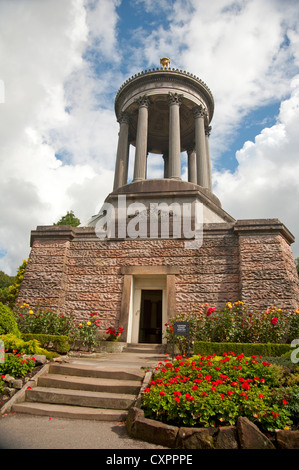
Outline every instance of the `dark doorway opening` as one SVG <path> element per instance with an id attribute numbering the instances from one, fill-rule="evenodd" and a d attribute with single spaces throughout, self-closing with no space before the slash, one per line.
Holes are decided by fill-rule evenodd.
<path id="1" fill-rule="evenodd" d="M 141 293 L 140 325 L 139 328 L 139 343 L 162 343 L 162 290 L 142 290 Z"/>

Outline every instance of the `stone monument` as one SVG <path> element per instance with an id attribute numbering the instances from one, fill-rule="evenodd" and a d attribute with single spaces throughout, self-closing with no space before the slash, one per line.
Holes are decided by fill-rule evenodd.
<path id="1" fill-rule="evenodd" d="M 124 327 L 123 340 L 129 343 L 162 343 L 166 321 L 177 312 L 198 311 L 204 302 L 220 308 L 227 301 L 241 300 L 249 306 L 261 309 L 273 305 L 291 309 L 299 307 L 299 287 L 297 273 L 291 247 L 294 237 L 278 219 L 254 220 L 236 220 L 224 210 L 212 187 L 209 139 L 214 108 L 214 101 L 211 91 L 203 81 L 189 72 L 171 68 L 169 58 L 162 58 L 161 67 L 143 71 L 126 80 L 117 93 L 115 101 L 115 112 L 119 127 L 113 190 L 107 197 L 100 212 L 83 225 L 75 228 L 68 226 L 38 226 L 31 234 L 31 253 L 19 294 L 19 301 L 61 312 L 74 314 L 78 320 L 87 319 L 95 310 L 102 319 L 102 327 L 119 326 Z M 147 179 L 147 165 L 154 154 L 160 154 L 164 164 L 164 178 Z M 188 182 L 181 179 L 181 156 L 184 151 L 187 155 L 188 167 Z M 128 180 L 130 146 L 135 148 L 133 180 Z"/>

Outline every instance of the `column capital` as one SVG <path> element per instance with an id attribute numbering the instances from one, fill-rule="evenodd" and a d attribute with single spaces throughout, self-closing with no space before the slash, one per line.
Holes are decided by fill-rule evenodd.
<path id="1" fill-rule="evenodd" d="M 169 105 L 176 104 L 180 105 L 182 101 L 183 95 L 184 94 L 173 93 L 169 92 L 168 95 L 168 99 Z"/>
<path id="2" fill-rule="evenodd" d="M 212 128 L 211 126 L 206 126 L 205 129 L 205 135 L 209 137 L 211 132 Z"/>
<path id="3" fill-rule="evenodd" d="M 120 124 L 125 123 L 129 124 L 130 117 L 129 113 L 125 112 L 123 112 L 118 116 L 117 121 Z"/>
<path id="4" fill-rule="evenodd" d="M 151 102 L 147 95 L 143 95 L 134 100 L 138 105 L 139 109 L 140 107 L 144 107 L 148 108 Z"/>
<path id="5" fill-rule="evenodd" d="M 195 144 L 195 143 L 192 145 L 188 146 L 186 150 L 188 155 L 191 154 L 191 153 L 196 151 Z"/>
<path id="6" fill-rule="evenodd" d="M 195 118 L 203 118 L 207 117 L 208 114 L 206 108 L 205 108 L 201 105 L 197 106 L 192 109 L 193 114 Z"/>

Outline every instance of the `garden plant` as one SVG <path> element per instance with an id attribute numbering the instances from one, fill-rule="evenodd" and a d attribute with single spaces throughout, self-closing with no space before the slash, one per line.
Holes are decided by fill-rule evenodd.
<path id="1" fill-rule="evenodd" d="M 254 309 L 249 309 L 241 300 L 234 303 L 228 301 L 221 310 L 207 304 L 203 304 L 197 312 L 179 313 L 170 319 L 166 324 L 166 337 L 168 342 L 172 344 L 173 332 L 173 323 L 180 321 L 188 321 L 190 325 L 190 336 L 193 343 L 197 341 L 247 343 L 269 343 L 290 344 L 292 340 L 299 337 L 299 308 L 293 311 L 289 311 L 272 306 L 263 311 L 258 311 Z M 177 336 L 175 340 L 182 354 L 187 351 L 187 337 Z"/>
<path id="2" fill-rule="evenodd" d="M 178 426 L 201 427 L 235 425 L 239 416 L 245 416 L 257 425 L 263 431 L 272 431 L 276 429 L 288 429 L 291 425 L 298 424 L 298 406 L 296 401 L 298 397 L 299 369 L 293 377 L 294 384 L 288 385 L 281 366 L 273 365 L 256 356 L 247 358 L 242 354 L 236 355 L 231 350 L 221 356 L 212 355 L 206 356 L 196 356 L 186 359 L 182 356 L 177 356 L 174 362 L 167 360 L 159 364 L 151 382 L 144 392 L 142 399 L 142 406 L 146 417 Z M 285 375 L 290 380 L 290 374 Z"/>

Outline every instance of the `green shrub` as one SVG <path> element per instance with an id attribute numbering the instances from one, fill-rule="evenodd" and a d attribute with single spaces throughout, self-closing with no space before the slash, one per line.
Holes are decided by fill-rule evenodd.
<path id="1" fill-rule="evenodd" d="M 23 339 L 16 336 L 12 334 L 8 334 L 6 335 L 0 335 L 0 339 L 4 342 L 4 345 L 6 352 L 11 352 L 15 350 L 19 353 L 32 354 L 41 354 L 38 340 L 34 339 L 32 339 L 29 341 L 24 341 Z"/>
<path id="2" fill-rule="evenodd" d="M 292 418 L 294 424 L 297 425 L 299 424 L 299 385 L 295 385 L 289 389 L 288 402 L 288 403 L 287 407 L 291 414 L 291 418 Z"/>
<path id="3" fill-rule="evenodd" d="M 18 337 L 20 337 L 20 331 L 19 331 L 17 323 L 13 313 L 9 307 L 1 303 L 0 304 L 0 334 L 12 334 Z"/>
<path id="4" fill-rule="evenodd" d="M 6 297 L 6 299 L 8 302 L 10 307 L 13 308 L 15 304 L 23 278 L 28 262 L 28 260 L 23 260 L 22 264 L 19 267 L 13 283 L 8 288 L 8 293 Z"/>
<path id="5" fill-rule="evenodd" d="M 73 333 L 74 329 L 74 321 L 72 316 L 67 316 L 60 313 L 56 313 L 52 311 L 48 311 L 37 309 L 31 309 L 29 305 L 25 303 L 14 309 L 14 313 L 18 324 L 19 330 L 23 333 L 59 335 L 69 335 Z"/>
<path id="6" fill-rule="evenodd" d="M 27 334 L 22 334 L 22 338 L 26 341 L 37 340 L 42 348 L 53 350 L 59 353 L 67 353 L 70 349 L 70 339 L 68 336 L 58 335 L 36 334 L 29 333 Z"/>
<path id="7" fill-rule="evenodd" d="M 258 362 L 255 356 L 248 358 L 242 354 L 237 356 L 232 352 L 221 357 L 211 356 L 198 356 L 186 361 L 179 355 L 172 364 L 167 360 L 160 364 L 156 373 L 142 397 L 142 407 L 147 417 L 178 426 L 190 426 L 203 427 L 235 425 L 239 416 L 244 416 L 251 420 L 263 431 L 272 431 L 276 429 L 283 429 L 292 424 L 290 417 L 291 413 L 286 407 L 287 401 L 283 395 L 276 397 L 274 391 L 279 387 L 281 376 L 267 361 Z"/>
<path id="8" fill-rule="evenodd" d="M 35 360 L 32 358 L 28 359 L 24 359 L 21 354 L 9 353 L 5 355 L 5 362 L 0 365 L 0 375 L 8 374 L 14 377 L 24 377 L 35 368 Z"/>
<path id="9" fill-rule="evenodd" d="M 194 354 L 212 354 L 221 355 L 225 352 L 233 351 L 237 354 L 243 353 L 247 356 L 257 355 L 260 356 L 280 356 L 290 350 L 290 346 L 285 344 L 257 343 L 234 343 L 224 342 L 226 343 L 198 341 L 194 343 Z"/>
<path id="10" fill-rule="evenodd" d="M 213 307 L 208 304 L 201 305 L 197 311 L 179 312 L 166 323 L 166 337 L 168 342 L 172 344 L 173 338 L 173 322 L 185 321 L 189 323 L 190 327 L 190 338 L 192 342 L 200 341 L 240 343 L 263 343 L 284 344 L 289 343 L 294 339 L 299 337 L 299 309 L 292 311 L 283 310 L 276 307 L 270 307 L 263 311 L 248 308 L 240 301 L 234 303 L 228 302 L 220 309 Z M 187 336 L 175 336 L 175 341 L 181 352 L 186 352 Z"/>

